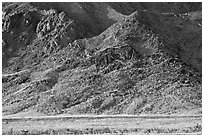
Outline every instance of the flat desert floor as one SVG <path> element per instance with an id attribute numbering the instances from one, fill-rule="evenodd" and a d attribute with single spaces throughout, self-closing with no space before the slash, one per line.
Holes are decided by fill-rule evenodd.
<path id="1" fill-rule="evenodd" d="M 142 116 L 116 116 L 111 116 L 53 116 L 31 117 L 3 117 L 2 122 L 2 131 L 4 135 L 21 134 L 41 135 L 48 134 L 60 135 L 73 134 L 198 134 L 202 135 L 202 116 Z"/>

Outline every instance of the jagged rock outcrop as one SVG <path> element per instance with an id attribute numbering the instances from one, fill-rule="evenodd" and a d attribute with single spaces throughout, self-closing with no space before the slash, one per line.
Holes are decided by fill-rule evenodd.
<path id="1" fill-rule="evenodd" d="M 124 16 L 119 20 L 97 36 L 80 39 L 77 27 L 80 20 L 78 22 L 73 19 L 66 16 L 66 12 L 58 12 L 55 10 L 42 10 L 38 9 L 34 11 L 40 17 L 39 22 L 34 25 L 35 30 L 32 34 L 36 36 L 29 45 L 25 46 L 19 47 L 20 51 L 16 55 L 9 58 L 8 65 L 3 69 L 4 73 L 2 78 L 3 84 L 3 114 L 13 114 L 25 111 L 33 111 L 51 115 L 65 113 L 72 114 L 162 114 L 185 113 L 191 111 L 197 112 L 201 110 L 202 99 L 201 80 L 202 76 L 201 71 L 202 62 L 201 51 L 202 45 L 201 41 L 202 29 L 198 22 L 180 14 L 164 14 L 154 11 L 137 11 L 128 16 Z M 5 29 L 3 32 L 4 37 L 4 48 L 13 44 L 7 42 L 7 37 L 4 33 Z M 84 4 L 71 3 L 78 6 L 83 5 L 82 7 L 89 4 Z M 6 32 L 8 36 L 12 32 Z M 112 3 L 112 7 L 117 6 Z M 8 51 L 2 50 L 6 53 Z"/>

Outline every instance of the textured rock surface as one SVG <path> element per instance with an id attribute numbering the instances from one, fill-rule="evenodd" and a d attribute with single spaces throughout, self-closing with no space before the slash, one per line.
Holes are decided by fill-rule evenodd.
<path id="1" fill-rule="evenodd" d="M 64 113 L 73 114 L 159 114 L 185 113 L 192 111 L 195 113 L 201 111 L 202 92 L 201 88 L 202 48 L 202 28 L 200 15 L 201 3 L 186 3 L 182 4 L 174 3 L 160 3 L 157 4 L 143 3 L 43 3 L 3 3 L 3 28 L 2 32 L 3 36 L 3 74 L 2 78 L 3 84 L 3 115 L 33 111 L 51 115 Z M 162 4 L 164 8 L 159 8 Z"/>

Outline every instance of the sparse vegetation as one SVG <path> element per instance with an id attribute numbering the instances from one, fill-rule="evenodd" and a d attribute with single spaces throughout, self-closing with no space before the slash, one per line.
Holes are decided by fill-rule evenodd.
<path id="1" fill-rule="evenodd" d="M 201 134 L 202 128 L 202 126 L 198 124 L 198 125 L 194 127 L 190 127 L 183 129 L 179 129 L 175 128 L 169 129 L 158 128 L 144 129 L 146 130 L 139 128 L 128 129 L 122 128 L 124 129 L 116 129 L 107 127 L 95 128 L 88 128 L 80 130 L 78 129 L 69 129 L 71 128 L 64 129 L 54 130 L 56 129 L 42 130 L 28 130 L 14 131 L 11 127 L 11 130 L 6 132 L 3 132 L 3 135 L 73 135 L 92 134 L 109 134 L 113 135 L 114 134 L 118 135 L 133 134 L 166 134 L 164 135 L 173 134 L 184 134 L 188 133 Z"/>

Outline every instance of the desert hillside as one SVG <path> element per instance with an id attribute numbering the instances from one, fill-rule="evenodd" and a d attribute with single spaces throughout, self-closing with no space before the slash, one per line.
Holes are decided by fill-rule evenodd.
<path id="1" fill-rule="evenodd" d="M 201 113 L 202 107 L 202 16 L 202 3 L 56 3 L 14 3 L 8 2 L 2 4 L 2 67 L 2 111 L 3 115 L 27 113 L 50 115 L 65 114 L 173 114 Z"/>

